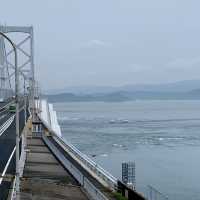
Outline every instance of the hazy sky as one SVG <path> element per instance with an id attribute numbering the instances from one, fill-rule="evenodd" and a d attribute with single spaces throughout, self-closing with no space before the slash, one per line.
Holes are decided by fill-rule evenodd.
<path id="1" fill-rule="evenodd" d="M 66 86 L 91 85 L 111 85 L 115 86 L 119 85 L 141 83 L 154 83 L 167 82 L 188 79 L 200 79 L 200 11 L 200 0 L 37 0 L 33 1 L 23 0 L 14 1 L 8 0 L 0 0 L 1 11 L 0 14 L 0 22 L 9 25 L 33 25 L 35 34 L 35 60 L 37 77 L 43 88 L 62 88 Z"/>

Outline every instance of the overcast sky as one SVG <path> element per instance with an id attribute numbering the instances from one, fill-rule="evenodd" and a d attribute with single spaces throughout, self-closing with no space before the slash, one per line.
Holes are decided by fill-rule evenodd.
<path id="1" fill-rule="evenodd" d="M 155 83 L 168 82 L 189 79 L 200 79 L 200 11 L 200 0 L 55 0 L 37 0 L 33 1 L 21 0 L 16 1 L 6 0 L 0 0 L 1 11 L 0 14 L 0 22 L 9 25 L 33 25 L 35 36 L 35 58 L 37 78 L 44 89 L 48 89 L 63 88 L 67 86 L 92 85 L 110 85 L 115 86 L 127 84 L 144 83 Z"/>

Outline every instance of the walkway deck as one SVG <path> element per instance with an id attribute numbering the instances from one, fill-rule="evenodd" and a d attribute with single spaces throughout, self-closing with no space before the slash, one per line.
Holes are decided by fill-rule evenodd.
<path id="1" fill-rule="evenodd" d="M 88 199 L 82 189 L 78 184 L 74 178 L 68 173 L 56 159 L 44 143 L 40 137 L 33 137 L 29 136 L 27 139 L 27 154 L 24 172 L 20 187 L 21 188 L 20 199 L 23 200 L 35 199 L 40 200 L 59 200 L 63 199 L 70 200 L 86 200 Z"/>

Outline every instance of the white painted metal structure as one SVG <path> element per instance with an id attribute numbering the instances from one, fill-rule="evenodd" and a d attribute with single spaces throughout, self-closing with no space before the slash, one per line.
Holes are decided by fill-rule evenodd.
<path id="1" fill-rule="evenodd" d="M 23 76 L 28 82 L 28 85 L 30 89 L 31 98 L 33 101 L 34 93 L 34 84 L 35 80 L 34 75 L 34 50 L 33 46 L 34 42 L 33 37 L 33 27 L 31 26 L 0 26 L 0 32 L 2 32 L 9 36 L 15 44 L 18 54 L 19 59 L 18 60 L 18 64 L 19 74 Z M 15 70 L 13 55 L 14 51 L 8 47 L 3 37 L 0 37 L 0 97 L 3 98 L 7 98 L 12 93 L 6 94 L 5 91 L 9 91 L 14 88 L 14 85 L 12 85 L 12 80 L 15 75 L 15 73 L 14 68 Z M 34 107 L 33 102 L 32 100 L 32 108 Z M 17 34 L 21 35 L 19 36 L 21 37 L 17 37 Z M 12 33 L 16 33 L 13 36 Z"/>
<path id="2" fill-rule="evenodd" d="M 134 189 L 136 185 L 135 172 L 135 162 L 130 162 L 130 161 L 128 162 L 123 162 L 122 165 L 122 181 L 126 184 L 131 188 Z"/>

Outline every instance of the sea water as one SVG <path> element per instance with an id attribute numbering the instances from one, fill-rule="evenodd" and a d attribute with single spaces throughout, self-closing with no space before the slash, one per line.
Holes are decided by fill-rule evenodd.
<path id="1" fill-rule="evenodd" d="M 134 161 L 136 165 L 136 186 L 137 190 L 145 193 L 147 190 L 147 185 L 151 185 L 161 192 L 166 195 L 172 200 L 195 200 L 200 199 L 200 141 L 200 101 L 168 101 L 164 100 L 160 101 L 139 101 L 110 103 L 100 102 L 57 103 L 53 105 L 57 112 L 59 122 L 61 126 L 63 136 L 80 150 L 89 156 L 99 164 L 118 178 L 121 179 L 121 163 L 125 161 Z"/>

